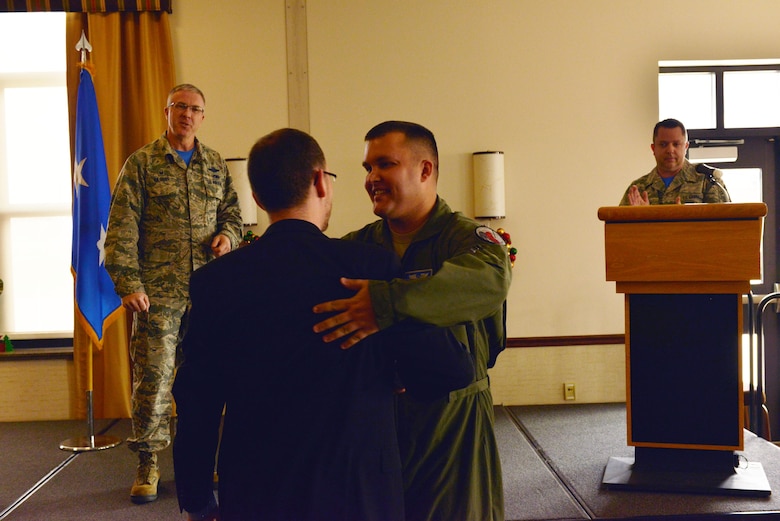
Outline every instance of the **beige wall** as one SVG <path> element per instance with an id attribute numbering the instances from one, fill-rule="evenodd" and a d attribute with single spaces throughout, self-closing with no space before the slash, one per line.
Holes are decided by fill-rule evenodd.
<path id="1" fill-rule="evenodd" d="M 654 162 L 649 148 L 652 126 L 657 120 L 657 63 L 661 60 L 780 58 L 775 25 L 780 16 L 780 3 L 773 0 L 634 0 L 496 0 L 476 3 L 470 0 L 307 0 L 307 12 L 311 131 L 325 149 L 330 169 L 341 174 L 329 234 L 337 236 L 374 219 L 362 187 L 362 137 L 373 124 L 386 119 L 409 119 L 430 127 L 438 138 L 441 157 L 440 194 L 455 208 L 472 213 L 470 153 L 488 149 L 505 151 L 507 219 L 491 223 L 510 232 L 519 252 L 509 299 L 508 335 L 514 337 L 614 334 L 624 332 L 623 300 L 604 279 L 603 228 L 595 213 L 600 206 L 616 205 L 629 182 L 649 171 Z M 226 154 L 245 154 L 255 137 L 286 124 L 285 17 L 283 0 L 235 1 L 225 6 L 204 0 L 179 1 L 173 16 L 179 80 L 202 84 L 209 96 L 209 120 L 202 130 L 202 138 Z M 497 401 L 508 403 L 555 403 L 561 400 L 563 381 L 576 381 L 579 400 L 610 401 L 625 399 L 624 358 L 621 345 L 507 350 L 491 374 Z"/>
<path id="2" fill-rule="evenodd" d="M 286 47 L 285 38 L 285 0 L 242 0 L 226 2 L 216 2 L 204 0 L 181 0 L 174 3 L 174 12 L 170 18 L 178 81 L 192 83 L 203 89 L 207 99 L 206 117 L 199 135 L 202 140 L 217 149 L 225 158 L 245 157 L 255 140 L 267 132 L 287 125 Z"/>
<path id="3" fill-rule="evenodd" d="M 596 216 L 598 207 L 617 204 L 628 183 L 651 169 L 650 134 L 657 117 L 657 61 L 662 60 L 780 58 L 776 24 L 780 17 L 780 3 L 775 0 L 485 0 L 307 0 L 311 131 L 325 149 L 330 169 L 340 174 L 330 234 L 336 237 L 373 219 L 362 185 L 362 137 L 373 124 L 385 119 L 411 119 L 432 128 L 439 142 L 441 157 L 440 193 L 455 208 L 472 213 L 470 153 L 490 148 L 505 151 L 507 218 L 492 225 L 507 229 L 519 251 L 509 298 L 508 335 L 514 337 L 614 334 L 624 332 L 622 299 L 604 279 L 603 228 Z M 179 0 L 171 18 L 179 81 L 200 85 L 207 95 L 207 117 L 199 137 L 228 157 L 245 156 L 256 137 L 287 124 L 286 5 L 284 0 Z M 579 400 L 614 401 L 624 398 L 624 364 L 620 345 L 507 350 L 491 374 L 497 401 L 505 403 L 554 403 L 561 400 L 563 381 L 576 381 Z"/>
<path id="4" fill-rule="evenodd" d="M 509 297 L 509 337 L 623 334 L 623 299 L 604 278 L 603 226 L 596 216 L 597 208 L 616 204 L 630 181 L 649 171 L 654 162 L 649 148 L 652 126 L 657 120 L 657 69 L 659 60 L 780 58 L 780 42 L 775 35 L 780 3 L 773 0 L 690 0 L 587 0 L 500 0 L 481 2 L 466 0 L 330 0 L 307 0 L 311 131 L 325 149 L 330 169 L 341 174 L 329 235 L 337 236 L 374 219 L 362 189 L 362 137 L 372 125 L 386 119 L 410 119 L 430 127 L 438 138 L 441 156 L 440 194 L 455 208 L 472 213 L 470 153 L 495 148 L 505 152 L 507 219 L 490 223 L 509 231 L 519 252 Z M 286 124 L 286 84 L 283 0 L 231 2 L 233 12 L 218 16 L 208 0 L 179 1 L 174 16 L 179 79 L 203 83 L 211 98 L 209 110 L 221 125 L 203 126 L 203 138 L 228 154 L 243 154 L 256 136 Z M 564 380 L 578 383 L 578 401 L 617 401 L 625 398 L 625 371 L 622 345 L 546 349 L 509 349 L 491 373 L 497 401 L 508 403 L 554 403 L 561 400 Z"/>
<path id="5" fill-rule="evenodd" d="M 655 0 L 651 1 L 597 0 L 497 0 L 482 2 L 467 0 L 307 0 L 311 131 L 325 149 L 330 169 L 340 174 L 330 235 L 338 236 L 373 219 L 362 185 L 362 136 L 369 127 L 384 119 L 410 119 L 431 127 L 439 140 L 441 160 L 440 192 L 453 207 L 471 213 L 471 152 L 499 148 L 506 156 L 507 219 L 492 224 L 506 228 L 520 251 L 509 299 L 509 336 L 516 337 L 623 333 L 623 300 L 604 279 L 602 223 L 596 218 L 597 207 L 617 204 L 628 183 L 651 169 L 650 134 L 657 119 L 657 64 L 658 60 L 701 59 L 780 58 L 780 44 L 775 27 L 780 15 L 780 2 L 769 0 Z M 209 113 L 200 136 L 228 156 L 245 154 L 257 136 L 287 124 L 284 0 L 246 0 L 227 3 L 188 0 L 177 3 L 172 17 L 179 80 L 197 83 L 207 91 Z"/>

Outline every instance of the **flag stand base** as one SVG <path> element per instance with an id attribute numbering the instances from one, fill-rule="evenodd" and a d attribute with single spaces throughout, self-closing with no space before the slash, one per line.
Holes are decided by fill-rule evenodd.
<path id="1" fill-rule="evenodd" d="M 93 404 L 92 399 L 92 390 L 86 391 L 87 397 L 87 420 L 88 432 L 87 436 L 80 436 L 67 439 L 61 442 L 59 446 L 61 450 L 76 452 L 86 452 L 97 451 L 112 448 L 121 444 L 121 439 L 115 436 L 99 435 L 94 434 Z"/>

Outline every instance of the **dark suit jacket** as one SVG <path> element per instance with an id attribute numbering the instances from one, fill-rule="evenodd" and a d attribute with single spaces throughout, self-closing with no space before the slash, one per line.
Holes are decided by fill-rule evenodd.
<path id="1" fill-rule="evenodd" d="M 354 294 L 340 285 L 339 278 L 388 279 L 398 274 L 398 259 L 387 251 L 355 242 L 329 239 L 310 222 L 287 220 L 273 224 L 260 239 L 195 271 L 190 284 L 191 308 L 187 332 L 182 343 L 183 361 L 173 385 L 179 419 L 174 444 L 174 462 L 180 506 L 189 511 L 201 510 L 211 496 L 214 457 L 219 443 L 219 496 L 222 521 L 403 520 L 402 485 L 394 416 L 393 365 L 430 364 L 430 352 L 415 363 L 413 341 L 401 349 L 390 349 L 379 332 L 346 351 L 339 348 L 338 341 L 327 345 L 311 327 L 325 317 L 312 313 L 314 304 Z M 441 356 L 448 388 L 455 389 L 474 375 L 466 351 L 442 346 L 454 354 Z M 218 439 L 223 405 L 226 409 L 221 444 Z"/>

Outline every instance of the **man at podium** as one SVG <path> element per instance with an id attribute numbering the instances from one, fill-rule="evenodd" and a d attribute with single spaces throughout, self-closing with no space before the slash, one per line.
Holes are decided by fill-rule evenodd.
<path id="1" fill-rule="evenodd" d="M 649 173 L 631 183 L 620 202 L 620 206 L 635 205 L 702 203 L 712 203 L 729 202 L 729 196 L 724 184 L 719 178 L 720 171 L 702 164 L 693 166 L 685 157 L 689 145 L 687 132 L 683 124 L 675 119 L 666 119 L 655 124 L 651 146 L 656 162 L 656 167 Z"/>

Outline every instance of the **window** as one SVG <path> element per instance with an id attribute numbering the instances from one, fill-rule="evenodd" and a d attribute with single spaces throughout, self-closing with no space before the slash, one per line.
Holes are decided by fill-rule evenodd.
<path id="1" fill-rule="evenodd" d="M 683 122 L 689 130 L 696 129 L 710 130 L 753 129 L 752 135 L 757 135 L 756 129 L 780 128 L 780 69 L 780 60 L 743 60 L 731 62 L 660 62 L 658 79 L 659 95 L 659 119 L 674 118 Z"/>
<path id="2" fill-rule="evenodd" d="M 780 91 L 780 70 L 748 70 L 744 71 L 724 71 L 723 80 L 724 112 L 724 128 L 775 127 L 780 127 L 780 99 L 778 95 Z"/>
<path id="3" fill-rule="evenodd" d="M 70 269 L 71 239 L 71 210 L 70 159 L 65 56 L 65 13 L 2 13 L 0 17 L 0 46 L 8 51 L 0 55 L 0 277 L 4 282 L 4 290 L 0 297 L 0 336 L 7 334 L 13 338 L 73 336 L 73 281 Z"/>
<path id="4" fill-rule="evenodd" d="M 728 187 L 728 191 L 732 202 L 741 203 L 759 202 L 763 201 L 762 172 L 761 168 L 722 168 L 724 184 Z"/>
<path id="5" fill-rule="evenodd" d="M 716 128 L 716 106 L 715 75 L 710 72 L 689 72 L 687 73 L 667 73 L 659 74 L 659 120 L 673 118 L 684 122 L 687 128 Z"/>

